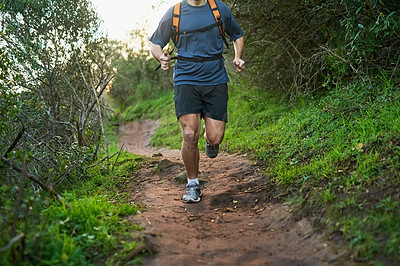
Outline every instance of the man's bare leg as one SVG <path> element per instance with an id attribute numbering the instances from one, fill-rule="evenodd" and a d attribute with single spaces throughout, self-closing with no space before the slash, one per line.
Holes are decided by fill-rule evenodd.
<path id="1" fill-rule="evenodd" d="M 204 116 L 205 124 L 205 128 L 204 137 L 208 142 L 210 145 L 215 146 L 220 145 L 224 137 L 226 122 L 217 120 Z"/>
<path id="2" fill-rule="evenodd" d="M 179 120 L 182 130 L 183 139 L 182 148 L 181 152 L 187 174 L 188 182 L 186 189 L 186 192 L 182 199 L 185 203 L 198 203 L 201 199 L 202 192 L 199 185 L 198 178 L 197 180 L 199 165 L 199 161 L 198 138 L 199 140 L 201 122 L 200 118 L 200 114 L 188 114 L 180 116 Z"/>
<path id="3" fill-rule="evenodd" d="M 186 114 L 179 117 L 179 121 L 182 129 L 183 140 L 181 152 L 182 157 L 186 171 L 188 179 L 196 179 L 198 175 L 199 163 L 199 159 L 198 138 L 199 140 L 201 122 L 200 118 L 200 114 Z"/>

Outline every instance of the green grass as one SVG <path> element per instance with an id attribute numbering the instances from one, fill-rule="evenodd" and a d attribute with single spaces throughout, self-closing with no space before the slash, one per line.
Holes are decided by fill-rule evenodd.
<path id="1" fill-rule="evenodd" d="M 118 265 L 131 265 L 140 263 L 141 258 L 137 257 L 127 261 L 126 259 L 136 246 L 137 231 L 142 229 L 129 221 L 126 217 L 136 214 L 139 207 L 131 204 L 129 185 L 132 181 L 132 173 L 147 163 L 145 158 L 122 151 L 119 155 L 112 158 L 108 168 L 104 163 L 87 169 L 84 176 L 79 177 L 71 177 L 72 182 L 67 186 L 63 187 L 64 191 L 60 194 L 70 207 L 61 206 L 50 198 L 48 194 L 43 192 L 35 194 L 24 192 L 20 209 L 21 215 L 29 215 L 29 220 L 21 216 L 17 231 L 25 233 L 23 254 L 11 248 L 0 257 L 0 265 L 11 265 L 13 261 L 18 261 L 23 265 L 91 265 L 95 264 Z M 109 154 L 119 152 L 117 145 L 118 137 L 116 128 L 107 123 L 106 133 L 109 144 Z M 1 198 L 8 199 L 19 187 L 1 186 L 0 191 Z M 13 204 L 7 203 L 8 212 L 12 212 Z M 6 217 L 0 217 L 2 224 L 7 224 Z M 99 154 L 100 159 L 106 155 L 103 149 Z M 0 239 L 0 246 L 5 246 L 7 243 Z"/>
<path id="2" fill-rule="evenodd" d="M 141 101 L 130 107 L 125 110 L 122 116 L 125 121 L 135 121 L 149 119 L 160 120 L 160 125 L 152 138 L 151 145 L 157 147 L 167 147 L 171 149 L 180 149 L 182 140 L 180 134 L 181 130 L 175 115 L 173 96 L 173 91 L 162 95 L 157 99 L 146 101 Z"/>
<path id="3" fill-rule="evenodd" d="M 120 240 L 124 238 L 130 238 L 131 232 L 141 229 L 120 218 L 123 216 L 134 215 L 137 211 L 137 207 L 127 204 L 112 204 L 106 196 L 98 195 L 83 197 L 79 197 L 74 194 L 69 194 L 65 197 L 71 208 L 67 209 L 62 206 L 53 205 L 42 212 L 43 220 L 48 221 L 41 226 L 46 229 L 47 233 L 43 242 L 47 244 L 41 247 L 40 252 L 49 253 L 46 262 L 53 265 L 57 264 L 80 265 L 91 264 L 105 257 L 105 255 L 118 250 L 120 245 Z M 105 259 L 110 261 L 112 256 Z"/>
<path id="4" fill-rule="evenodd" d="M 400 213 L 396 207 L 399 203 L 400 137 L 400 92 L 388 83 L 383 82 L 378 86 L 356 84 L 335 88 L 325 94 L 317 97 L 300 99 L 296 102 L 290 103 L 280 94 L 236 83 L 230 85 L 229 120 L 224 141 L 220 149 L 234 153 L 247 153 L 264 164 L 270 182 L 287 192 L 287 196 L 296 208 L 305 215 L 316 214 L 320 215 L 321 210 L 327 210 L 319 221 L 331 233 L 342 235 L 352 249 L 356 258 L 378 264 L 389 261 L 400 263 L 400 251 L 398 243 L 400 228 L 397 222 L 400 218 Z M 180 148 L 180 131 L 173 112 L 172 94 L 162 96 L 159 101 L 142 102 L 134 110 L 151 110 L 150 114 L 130 115 L 136 118 L 159 118 L 162 124 L 152 141 L 153 145 Z"/>
<path id="5" fill-rule="evenodd" d="M 109 160 L 109 166 L 107 166 L 107 161 L 97 166 L 88 168 L 87 173 L 88 177 L 83 186 L 82 184 L 78 184 L 72 188 L 78 197 L 96 194 L 106 195 L 108 198 L 118 202 L 124 202 L 129 200 L 129 194 L 125 187 L 132 181 L 132 174 L 135 170 L 139 169 L 145 165 L 147 160 L 144 156 L 137 155 L 121 150 L 118 146 L 117 122 L 110 120 L 105 124 L 105 129 L 108 145 L 108 152 L 110 156 L 114 156 Z M 103 159 L 107 156 L 103 146 L 98 155 L 98 160 Z"/>
<path id="6" fill-rule="evenodd" d="M 397 247 L 397 237 L 400 233 L 400 226 L 395 226 L 400 217 L 396 208 L 377 208 L 390 202 L 390 206 L 397 206 L 399 197 L 400 113 L 399 92 L 389 87 L 373 88 L 360 85 L 352 85 L 332 90 L 329 94 L 314 100 L 299 102 L 289 106 L 284 102 L 280 103 L 266 93 L 260 97 L 259 92 L 243 94 L 243 90 L 239 90 L 235 93 L 231 115 L 235 121 L 227 131 L 225 146 L 228 151 L 244 151 L 253 153 L 254 157 L 263 161 L 272 181 L 288 191 L 297 191 L 292 194 L 293 202 L 301 202 L 305 212 L 312 208 L 315 214 L 325 207 L 329 209 L 323 221 L 332 231 L 342 234 L 354 251 L 356 256 L 360 259 L 379 263 L 388 259 L 399 263 L 400 251 Z M 256 95 L 255 99 L 263 99 L 254 103 L 249 95 Z M 277 113 L 273 121 L 271 113 Z M 241 104 L 245 99 L 249 102 Z"/>

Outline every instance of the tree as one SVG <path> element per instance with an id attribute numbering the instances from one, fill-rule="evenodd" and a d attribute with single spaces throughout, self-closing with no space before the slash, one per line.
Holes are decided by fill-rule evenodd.
<path id="1" fill-rule="evenodd" d="M 105 71 L 107 41 L 99 30 L 100 21 L 89 0 L 41 0 L 37 1 L 3 0 L 4 11 L 1 18 L 2 40 L 6 45 L 5 49 L 9 61 L 8 72 L 17 77 L 3 89 L 8 93 L 18 90 L 19 118 L 11 117 L 8 123 L 17 124 L 22 121 L 25 129 L 23 138 L 14 149 L 30 153 L 33 159 L 30 165 L 31 171 L 40 174 L 45 181 L 55 181 L 60 184 L 75 171 L 80 171 L 83 162 L 88 160 L 88 148 L 100 141 L 101 114 L 105 111 L 104 103 L 99 98 L 112 78 Z M 11 145 L 17 132 L 8 132 L 3 144 L 2 153 Z"/>
<path id="2" fill-rule="evenodd" d="M 95 158 L 97 149 L 105 132 L 101 129 L 103 113 L 109 108 L 101 97 L 112 77 L 105 71 L 107 59 L 107 41 L 99 30 L 100 21 L 89 0 L 0 0 L 0 137 L 0 225 L 1 229 L 0 246 L 2 261 L 17 264 L 31 255 L 27 250 L 32 250 L 40 240 L 35 237 L 40 221 L 40 210 L 46 202 L 41 199 L 41 191 L 46 190 L 62 204 L 62 200 L 55 190 L 72 184 L 75 180 L 85 175 L 85 166 Z"/>

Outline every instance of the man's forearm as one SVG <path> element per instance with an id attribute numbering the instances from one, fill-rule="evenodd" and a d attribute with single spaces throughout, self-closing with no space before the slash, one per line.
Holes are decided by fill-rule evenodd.
<path id="1" fill-rule="evenodd" d="M 244 49 L 244 39 L 245 38 L 241 37 L 240 38 L 234 41 L 235 58 L 236 59 L 242 59 L 242 57 Z"/>
<path id="2" fill-rule="evenodd" d="M 242 58 L 244 47 L 244 38 L 242 37 L 234 41 L 235 58 L 233 61 L 234 65 L 235 65 L 238 72 L 241 73 L 245 68 L 245 62 Z"/>
<path id="3" fill-rule="evenodd" d="M 154 44 L 152 44 L 151 49 L 151 53 L 155 59 L 159 62 L 160 62 L 160 58 L 163 53 L 161 46 Z"/>

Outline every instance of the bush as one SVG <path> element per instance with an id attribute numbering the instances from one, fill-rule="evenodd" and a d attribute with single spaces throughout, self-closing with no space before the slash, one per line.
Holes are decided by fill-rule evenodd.
<path id="1" fill-rule="evenodd" d="M 172 70 L 166 71 L 154 71 L 158 64 L 155 60 L 151 58 L 149 51 L 145 49 L 145 43 L 149 37 L 143 35 L 141 31 L 134 31 L 131 33 L 132 41 L 141 40 L 142 45 L 140 49 L 136 50 L 129 46 L 129 42 L 123 43 L 113 42 L 111 50 L 112 60 L 111 64 L 116 77 L 110 90 L 110 95 L 113 100 L 114 105 L 118 107 L 119 111 L 124 112 L 129 107 L 143 100 L 154 99 L 168 91 L 173 87 L 172 80 Z"/>
<path id="2" fill-rule="evenodd" d="M 295 1 L 273 1 L 240 0 L 236 1 L 228 1 L 239 23 L 245 32 L 246 48 L 246 59 L 252 66 L 247 68 L 251 75 L 251 79 L 266 89 L 279 90 L 296 97 L 303 95 L 311 94 L 316 91 L 325 91 L 339 83 L 345 85 L 355 80 L 372 83 L 376 81 L 376 77 L 382 73 L 388 73 L 388 78 L 396 81 L 399 77 L 399 71 L 398 64 L 400 52 L 399 29 L 400 6 L 398 1 L 388 0 L 381 0 L 367 1 L 363 0 Z"/>

